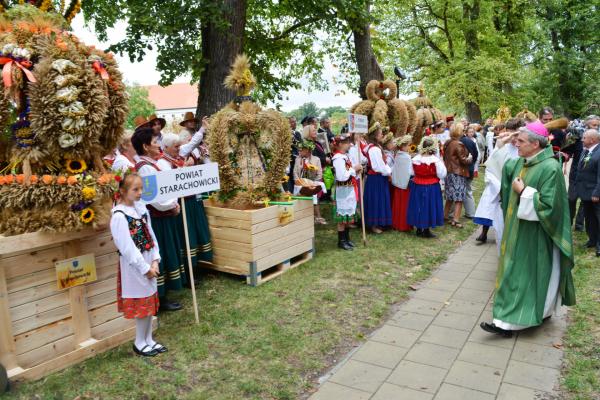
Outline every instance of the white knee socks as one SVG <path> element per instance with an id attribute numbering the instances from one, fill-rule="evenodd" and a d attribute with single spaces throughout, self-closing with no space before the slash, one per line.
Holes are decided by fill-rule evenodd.
<path id="1" fill-rule="evenodd" d="M 142 350 L 147 344 L 146 339 L 146 328 L 147 322 L 145 321 L 149 318 L 136 318 L 136 338 L 134 343 L 136 347 L 138 350 Z"/>
<path id="2" fill-rule="evenodd" d="M 146 319 L 146 327 L 145 340 L 148 345 L 152 347 L 157 343 L 153 340 L 152 333 L 152 316 L 148 316 Z"/>

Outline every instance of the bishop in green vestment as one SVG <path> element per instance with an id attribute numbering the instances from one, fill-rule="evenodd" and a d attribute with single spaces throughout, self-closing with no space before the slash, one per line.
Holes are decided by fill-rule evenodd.
<path id="1" fill-rule="evenodd" d="M 574 264 L 567 193 L 561 166 L 554 158 L 552 149 L 548 144 L 548 131 L 540 121 L 526 125 L 519 134 L 516 145 L 519 150 L 519 158 L 507 161 L 502 171 L 501 195 L 505 224 L 505 233 L 502 237 L 492 323 L 483 322 L 480 327 L 489 332 L 510 336 L 512 331 L 540 325 L 559 305 L 575 305 L 575 293 L 571 271 Z"/>

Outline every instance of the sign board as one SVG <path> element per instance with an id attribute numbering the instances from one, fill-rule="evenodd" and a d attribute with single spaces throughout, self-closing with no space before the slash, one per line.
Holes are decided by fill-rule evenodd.
<path id="1" fill-rule="evenodd" d="M 368 117 L 364 115 L 348 113 L 348 132 L 361 133 L 368 133 Z"/>
<path id="2" fill-rule="evenodd" d="M 294 206 L 292 205 L 279 205 L 278 213 L 279 223 L 281 225 L 286 225 L 294 221 Z"/>
<path id="3" fill-rule="evenodd" d="M 178 198 L 194 195 L 211 191 L 215 191 L 220 189 L 220 184 L 218 166 L 217 162 L 157 172 L 153 174 L 142 176 L 143 186 L 142 200 L 148 203 L 159 203 Z"/>
<path id="4" fill-rule="evenodd" d="M 95 260 L 94 254 L 87 254 L 81 256 L 59 261 L 55 263 L 58 290 L 61 290 L 95 281 L 97 280 Z"/>

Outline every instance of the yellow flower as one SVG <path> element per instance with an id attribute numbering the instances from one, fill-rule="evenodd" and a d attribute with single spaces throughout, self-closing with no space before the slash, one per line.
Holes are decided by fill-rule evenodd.
<path id="1" fill-rule="evenodd" d="M 80 216 L 80 220 L 84 223 L 87 224 L 93 221 L 95 216 L 95 215 L 94 211 L 90 208 L 84 208 L 81 212 Z"/>
<path id="2" fill-rule="evenodd" d="M 66 164 L 66 171 L 72 174 L 78 174 L 83 172 L 87 169 L 87 165 L 85 161 L 81 159 L 77 160 L 75 160 L 67 159 Z"/>
<path id="3" fill-rule="evenodd" d="M 282 182 L 287 182 L 289 181 L 289 177 L 288 175 L 284 175 L 282 178 Z"/>
<path id="4" fill-rule="evenodd" d="M 414 152 L 413 153 L 416 151 L 417 147 L 415 144 L 411 144 L 410 147 L 410 152 Z"/>
<path id="5" fill-rule="evenodd" d="M 93 187 L 84 187 L 82 190 L 82 194 L 84 199 L 87 200 L 93 200 L 96 196 L 96 189 Z"/>

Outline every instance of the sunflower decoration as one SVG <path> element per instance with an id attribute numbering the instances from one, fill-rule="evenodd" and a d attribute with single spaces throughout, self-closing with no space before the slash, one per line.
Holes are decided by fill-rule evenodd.
<path id="1" fill-rule="evenodd" d="M 67 159 L 65 165 L 66 171 L 71 174 L 79 174 L 87 170 L 87 164 L 84 160 L 80 159 L 76 160 L 72 159 Z"/>
<path id="2" fill-rule="evenodd" d="M 417 144 L 416 146 L 413 142 L 413 144 L 411 144 L 409 148 L 411 153 L 415 153 L 417 149 Z"/>
<path id="3" fill-rule="evenodd" d="M 97 192 L 95 188 L 93 187 L 88 186 L 83 188 L 82 188 L 81 192 L 84 199 L 85 200 L 93 200 L 96 196 Z"/>
<path id="4" fill-rule="evenodd" d="M 95 213 L 93 209 L 88 207 L 87 207 L 82 210 L 81 209 L 80 218 L 81 222 L 85 224 L 89 224 L 93 221 L 95 217 Z"/>

